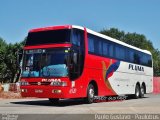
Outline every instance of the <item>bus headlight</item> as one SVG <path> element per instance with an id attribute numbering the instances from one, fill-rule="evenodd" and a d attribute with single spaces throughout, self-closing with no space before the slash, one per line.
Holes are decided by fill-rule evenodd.
<path id="1" fill-rule="evenodd" d="M 67 82 L 63 81 L 52 81 L 50 85 L 53 86 L 67 86 Z"/>
<path id="2" fill-rule="evenodd" d="M 30 84 L 29 83 L 25 81 L 21 81 L 20 84 L 21 86 L 25 86 Z"/>

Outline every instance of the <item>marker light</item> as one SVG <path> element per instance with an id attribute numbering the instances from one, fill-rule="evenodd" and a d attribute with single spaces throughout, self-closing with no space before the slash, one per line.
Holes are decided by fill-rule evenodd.
<path id="1" fill-rule="evenodd" d="M 52 90 L 52 93 L 54 93 L 58 94 L 62 92 L 61 90 Z"/>

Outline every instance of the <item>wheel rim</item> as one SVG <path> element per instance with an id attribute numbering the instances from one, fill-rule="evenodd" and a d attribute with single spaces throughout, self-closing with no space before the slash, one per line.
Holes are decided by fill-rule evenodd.
<path id="1" fill-rule="evenodd" d="M 89 90 L 89 97 L 92 98 L 94 97 L 94 88 L 92 86 Z"/>
<path id="2" fill-rule="evenodd" d="M 136 89 L 136 96 L 139 97 L 140 93 L 138 86 Z"/>
<path id="3" fill-rule="evenodd" d="M 141 93 L 143 96 L 144 92 L 144 87 L 142 87 L 141 89 Z"/>

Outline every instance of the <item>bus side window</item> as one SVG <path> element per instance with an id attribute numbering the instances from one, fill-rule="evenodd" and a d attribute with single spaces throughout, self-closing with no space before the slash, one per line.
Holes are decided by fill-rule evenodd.
<path id="1" fill-rule="evenodd" d="M 100 38 L 95 37 L 94 42 L 94 49 L 96 54 L 98 55 L 102 55 L 102 42 L 98 39 Z"/>
<path id="2" fill-rule="evenodd" d="M 131 63 L 134 63 L 134 51 L 133 50 L 129 50 L 129 59 Z"/>
<path id="3" fill-rule="evenodd" d="M 94 48 L 94 40 L 92 36 L 90 35 L 88 35 L 88 44 L 89 46 L 88 51 L 92 53 L 94 53 L 95 49 Z"/>
<path id="4" fill-rule="evenodd" d="M 75 28 L 73 29 L 72 30 L 72 41 L 71 39 L 73 46 L 72 44 L 71 60 L 71 68 L 72 68 L 70 72 L 71 75 L 70 76 L 72 80 L 73 80 L 79 77 L 81 74 L 83 70 L 84 64 L 84 55 L 85 51 L 84 36 L 84 32 L 85 31 L 81 30 Z"/>
<path id="5" fill-rule="evenodd" d="M 80 46 L 81 36 L 81 35 L 78 30 L 74 29 L 72 35 L 72 43 L 75 45 Z"/>
<path id="6" fill-rule="evenodd" d="M 138 53 L 138 52 L 135 51 L 134 54 L 134 63 L 136 64 L 140 64 L 140 57 Z"/>
<path id="7" fill-rule="evenodd" d="M 149 67 L 152 67 L 152 59 L 150 55 L 149 58 L 148 63 Z"/>
<path id="8" fill-rule="evenodd" d="M 151 55 L 145 55 L 145 65 L 149 67 L 152 67 L 152 59 Z"/>
<path id="9" fill-rule="evenodd" d="M 114 47 L 112 43 L 109 43 L 109 47 L 108 45 L 109 49 L 109 55 L 110 57 L 114 57 Z"/>
<path id="10" fill-rule="evenodd" d="M 125 60 L 125 48 L 119 45 L 116 45 L 115 48 L 116 58 L 121 60 Z"/>
<path id="11" fill-rule="evenodd" d="M 103 56 L 108 56 L 109 52 L 108 54 L 108 46 L 107 42 L 103 42 Z"/>

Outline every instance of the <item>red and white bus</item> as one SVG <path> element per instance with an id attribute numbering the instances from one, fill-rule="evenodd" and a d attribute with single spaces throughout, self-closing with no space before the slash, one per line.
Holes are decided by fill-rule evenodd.
<path id="1" fill-rule="evenodd" d="M 150 52 L 146 50 L 143 50 L 107 36 L 101 34 L 80 26 L 70 25 L 65 25 L 63 26 L 57 26 L 34 29 L 30 30 L 24 48 L 23 61 L 21 79 L 21 92 L 22 96 L 27 97 L 49 98 L 50 101 L 55 103 L 59 101 L 59 99 L 72 98 L 84 98 L 89 103 L 94 102 L 94 96 L 109 96 L 116 95 L 133 94 L 136 98 L 143 97 L 145 93 L 151 93 L 153 89 L 153 71 L 152 56 Z"/>

